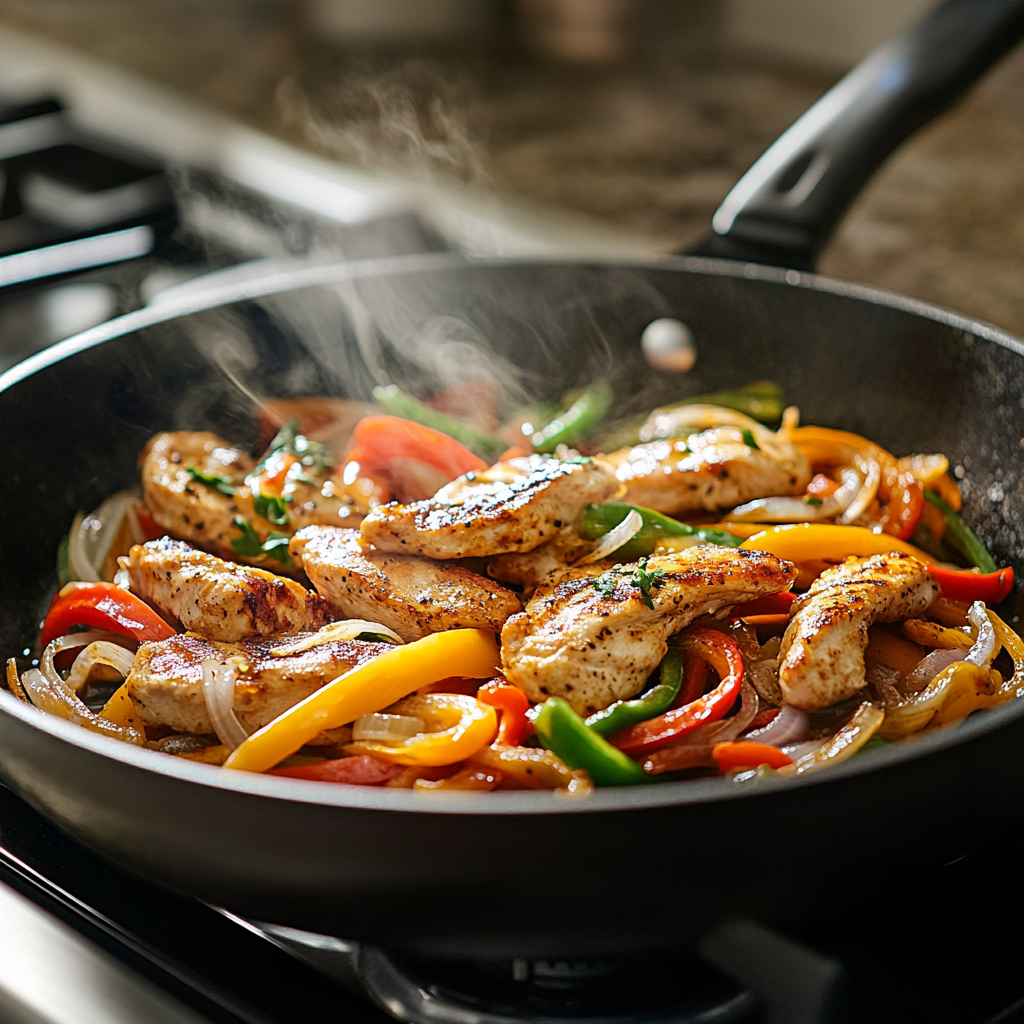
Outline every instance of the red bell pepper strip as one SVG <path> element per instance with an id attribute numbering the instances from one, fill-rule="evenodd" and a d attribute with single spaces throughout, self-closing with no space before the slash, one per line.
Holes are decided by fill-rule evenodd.
<path id="1" fill-rule="evenodd" d="M 894 461 L 890 463 L 882 462 L 882 471 L 878 494 L 885 504 L 878 524 L 883 532 L 897 537 L 902 540 L 907 540 L 913 535 L 921 515 L 924 503 L 924 488 L 912 473 L 901 469 Z"/>
<path id="2" fill-rule="evenodd" d="M 778 593 L 757 599 L 734 607 L 729 615 L 730 621 L 735 621 L 753 616 L 778 615 L 788 615 L 796 598 L 795 594 L 787 591 Z"/>
<path id="3" fill-rule="evenodd" d="M 716 744 L 712 750 L 712 755 L 720 771 L 725 772 L 737 769 L 753 769 L 763 765 L 776 769 L 793 763 L 792 759 L 776 747 L 752 741 L 730 741 Z"/>
<path id="4" fill-rule="evenodd" d="M 529 700 L 522 691 L 502 678 L 498 678 L 480 688 L 476 695 L 478 700 L 501 711 L 498 736 L 495 742 L 500 746 L 518 747 L 534 730 L 533 724 L 525 715 L 530 706 Z"/>
<path id="5" fill-rule="evenodd" d="M 700 657 L 692 655 L 685 660 L 682 687 L 673 704 L 672 711 L 691 703 L 704 695 L 707 689 L 707 679 L 709 668 L 708 662 Z"/>
<path id="6" fill-rule="evenodd" d="M 357 424 L 353 434 L 353 444 L 346 461 L 359 463 L 362 469 L 372 476 L 382 473 L 386 475 L 389 463 L 394 459 L 416 460 L 433 467 L 452 480 L 468 472 L 484 470 L 488 465 L 450 436 L 432 428 L 395 416 L 371 416 L 362 418 Z"/>
<path id="7" fill-rule="evenodd" d="M 958 571 L 929 564 L 928 569 L 937 582 L 942 596 L 954 601 L 972 602 L 979 600 L 990 606 L 997 605 L 1008 597 L 1014 587 L 1014 570 L 1009 567 L 993 573 L 981 573 L 969 570 Z"/>
<path id="8" fill-rule="evenodd" d="M 274 769 L 266 773 L 271 775 L 308 780 L 369 786 L 380 786 L 405 772 L 405 766 L 386 763 L 369 755 L 357 755 L 323 762 L 318 764 Z"/>
<path id="9" fill-rule="evenodd" d="M 721 681 L 713 690 L 679 708 L 668 711 L 664 715 L 638 723 L 609 738 L 610 742 L 627 754 L 634 757 L 657 750 L 701 725 L 721 718 L 732 708 L 739 694 L 744 674 L 744 664 L 741 652 L 735 640 L 723 633 L 711 629 L 697 628 L 684 637 L 684 648 L 692 661 L 696 656 L 708 662 L 719 674 Z"/>
<path id="10" fill-rule="evenodd" d="M 122 588 L 108 582 L 68 583 L 55 597 L 42 627 L 40 643 L 42 649 L 55 639 L 67 633 L 71 627 L 78 625 L 92 626 L 131 636 L 141 641 L 152 641 L 165 639 L 175 634 L 175 630 L 139 598 Z"/>

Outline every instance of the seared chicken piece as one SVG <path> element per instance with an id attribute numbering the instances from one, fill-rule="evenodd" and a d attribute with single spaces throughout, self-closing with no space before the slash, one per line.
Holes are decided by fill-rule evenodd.
<path id="1" fill-rule="evenodd" d="M 911 556 L 894 552 L 864 559 L 850 558 L 840 565 L 825 571 L 793 605 L 793 612 L 780 651 L 779 683 L 786 702 L 807 710 L 825 708 L 855 694 L 865 686 L 865 651 L 868 641 L 868 627 L 876 622 L 898 622 L 923 614 L 938 595 L 938 587 L 927 566 Z"/>
<path id="2" fill-rule="evenodd" d="M 539 584 L 553 574 L 565 572 L 570 565 L 594 547 L 593 542 L 580 538 L 577 523 L 566 525 L 556 533 L 555 537 L 529 552 L 502 554 L 491 558 L 487 565 L 487 572 L 492 578 L 521 587 L 526 591 L 532 592 Z"/>
<path id="3" fill-rule="evenodd" d="M 256 514 L 251 493 L 243 480 L 254 468 L 253 460 L 222 438 L 207 432 L 164 432 L 151 439 L 141 455 L 141 477 L 146 505 L 156 522 L 173 536 L 190 541 L 235 561 L 256 562 L 283 568 L 265 556 L 241 556 L 230 545 L 244 535 L 234 521 L 239 515 L 250 524 L 263 543 L 272 531 L 288 532 L 311 523 L 358 525 L 362 517 L 361 506 L 340 479 L 332 476 L 316 484 L 298 482 L 287 508 L 288 524 L 271 523 Z M 220 492 L 215 483 L 223 480 L 223 489 L 234 488 L 234 494 Z M 191 470 L 198 471 L 212 483 L 203 483 Z"/>
<path id="4" fill-rule="evenodd" d="M 598 459 L 562 461 L 546 456 L 536 455 L 498 463 L 483 472 L 466 474 L 441 488 L 431 499 L 404 505 L 393 503 L 376 507 L 366 518 L 360 528 L 363 541 L 379 549 L 442 559 L 531 551 L 555 535 L 565 524 L 573 522 L 588 503 L 605 501 L 622 490 L 611 469 Z"/>
<path id="5" fill-rule="evenodd" d="M 521 610 L 521 603 L 514 594 L 485 578 L 458 566 L 407 555 L 397 555 L 360 547 L 359 531 L 317 526 L 304 528 L 291 540 L 290 553 L 303 568 L 319 592 L 341 616 L 376 621 L 392 629 L 408 642 L 432 633 L 458 628 L 500 629 L 509 616 Z"/>
<path id="6" fill-rule="evenodd" d="M 646 565 L 646 583 L 651 607 L 646 606 L 640 584 L 645 578 L 637 562 L 611 567 L 605 562 L 572 569 L 555 580 L 541 585 L 523 613 L 508 620 L 502 632 L 502 665 L 505 676 L 537 703 L 551 696 L 563 697 L 580 715 L 587 715 L 639 692 L 668 649 L 666 640 L 699 616 L 788 589 L 797 575 L 795 566 L 765 552 L 701 545 L 670 555 L 650 557 Z"/>
<path id="7" fill-rule="evenodd" d="M 296 582 L 257 568 L 245 568 L 192 548 L 187 543 L 166 538 L 131 548 L 127 564 L 132 592 L 143 598 L 171 621 L 177 621 L 186 629 L 213 640 L 236 641 L 247 637 L 291 633 L 303 630 L 317 630 L 332 618 L 327 602 Z"/>
<path id="8" fill-rule="evenodd" d="M 235 685 L 234 712 L 247 731 L 255 731 L 329 682 L 348 671 L 393 648 L 389 644 L 358 641 L 328 642 L 289 656 L 274 656 L 269 652 L 281 644 L 280 638 L 259 638 L 224 644 L 185 634 L 141 645 L 126 681 L 127 691 L 145 724 L 162 725 L 182 732 L 209 733 L 213 731 L 204 696 L 202 664 L 207 658 L 222 661 L 237 657 L 245 660 Z"/>
<path id="9" fill-rule="evenodd" d="M 680 438 L 657 440 L 623 449 L 602 457 L 615 468 L 616 476 L 626 487 L 624 502 L 648 507 L 670 515 L 726 509 L 757 498 L 802 494 L 810 479 L 810 467 L 803 455 L 790 443 L 762 427 L 752 439 L 758 447 L 747 445 L 742 429 L 736 426 L 719 426 Z"/>

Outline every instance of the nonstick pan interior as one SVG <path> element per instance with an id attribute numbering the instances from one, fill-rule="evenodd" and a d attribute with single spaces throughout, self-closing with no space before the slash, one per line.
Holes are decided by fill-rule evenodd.
<path id="1" fill-rule="evenodd" d="M 42 359 L 0 380 L 0 419 L 7 442 L 8 500 L 0 511 L 0 645 L 10 655 L 30 647 L 43 604 L 54 587 L 56 547 L 74 515 L 135 480 L 138 450 L 158 429 L 209 429 L 254 444 L 253 406 L 258 399 L 320 393 L 365 399 L 374 384 L 396 382 L 424 392 L 455 380 L 490 374 L 510 401 L 557 395 L 602 376 L 614 384 L 622 415 L 676 398 L 767 378 L 779 381 L 806 421 L 860 431 L 898 454 L 941 450 L 964 472 L 965 514 L 999 559 L 1020 567 L 1024 401 L 1020 343 L 998 330 L 903 299 L 780 271 L 700 259 L 628 264 L 468 264 L 442 256 L 298 272 L 273 287 L 330 280 L 254 298 L 258 286 L 199 311 L 143 312 L 65 346 L 66 358 Z M 78 838 L 129 868 L 252 916 L 296 926 L 452 954 L 590 952 L 684 940 L 732 913 L 783 919 L 834 892 L 865 862 L 956 851 L 1024 807 L 1023 711 L 1013 704 L 913 747 L 867 754 L 815 779 L 746 789 L 718 780 L 601 793 L 575 807 L 542 793 L 438 796 L 245 778 L 119 746 L 23 709 L 0 715 L 0 768 L 17 790 Z M 678 316 L 694 330 L 699 356 L 691 373 L 671 376 L 650 370 L 638 348 L 642 327 L 658 316 Z M 749 850 L 790 845 L 811 855 L 773 858 L 770 882 L 750 868 Z M 505 906 L 536 909 L 500 926 L 490 915 L 497 886 Z M 597 898 L 625 888 L 630 899 Z M 712 859 L 721 870 L 699 873 Z M 660 913 L 636 914 L 637 903 Z"/>

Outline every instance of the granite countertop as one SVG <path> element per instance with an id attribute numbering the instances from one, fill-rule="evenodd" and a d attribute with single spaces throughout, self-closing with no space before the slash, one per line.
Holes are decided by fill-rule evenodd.
<path id="1" fill-rule="evenodd" d="M 710 216 L 735 180 L 769 143 L 832 83 L 828 75 L 692 47 L 671 60 L 662 56 L 618 69 L 582 69 L 535 62 L 509 50 L 474 56 L 367 57 L 330 49 L 300 31 L 294 8 L 276 0 L 148 0 L 0 0 L 0 23 L 47 36 L 157 81 L 273 134 L 353 164 L 449 180 L 573 210 L 646 235 L 663 251 L 681 250 L 708 230 Z M 1010 58 L 960 105 L 916 136 L 891 159 L 857 202 L 823 257 L 820 272 L 913 295 L 1024 332 L 1024 51 Z"/>

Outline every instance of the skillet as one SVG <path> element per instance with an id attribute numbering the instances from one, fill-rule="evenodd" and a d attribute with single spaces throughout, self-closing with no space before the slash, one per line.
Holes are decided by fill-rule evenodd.
<path id="1" fill-rule="evenodd" d="M 602 376 L 613 382 L 622 413 L 764 377 L 780 381 L 807 421 L 859 431 L 896 452 L 942 451 L 965 470 L 965 515 L 1000 560 L 1024 569 L 1024 343 L 997 328 L 902 297 L 804 274 L 858 187 L 897 142 L 948 102 L 1024 33 L 1023 0 L 952 0 L 855 70 L 770 149 L 725 202 L 705 251 L 735 258 L 684 257 L 628 262 L 472 262 L 450 255 L 306 266 L 130 314 L 40 354 L 0 377 L 0 428 L 6 441 L 6 499 L 0 508 L 0 647 L 7 655 L 29 648 L 54 582 L 55 549 L 75 513 L 134 481 L 138 450 L 159 429 L 209 429 L 255 445 L 254 400 L 315 393 L 365 397 L 375 383 L 394 381 L 429 390 L 454 372 L 488 372 L 511 393 L 553 397 Z M 741 914 L 779 925 L 849 895 L 867 870 L 896 864 L 902 870 L 956 855 L 1024 811 L 1024 702 L 1005 705 L 909 745 L 866 753 L 820 775 L 741 786 L 721 778 L 604 791 L 578 802 L 543 793 L 439 794 L 328 785 L 232 773 L 122 745 L 36 711 L 0 690 L 0 770 L 7 784 L 71 835 L 127 869 L 255 919 L 452 957 L 590 955 L 690 942 L 725 918 Z M 637 341 L 646 323 L 663 316 L 680 317 L 697 338 L 698 362 L 685 377 L 651 372 Z"/>

